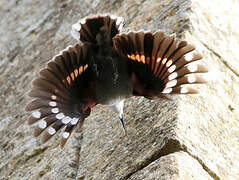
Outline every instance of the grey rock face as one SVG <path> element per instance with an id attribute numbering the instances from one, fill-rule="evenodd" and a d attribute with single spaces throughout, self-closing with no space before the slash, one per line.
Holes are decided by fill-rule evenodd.
<path id="1" fill-rule="evenodd" d="M 77 1 L 67 0 L 37 1 L 13 1 L 1 0 L 0 5 L 0 129 L 0 179 L 239 179 L 239 158 L 238 154 L 239 146 L 239 98 L 238 94 L 239 90 L 239 62 L 236 54 L 239 48 L 238 37 L 239 33 L 237 20 L 239 5 L 237 1 L 230 0 L 226 2 L 213 0 L 209 2 L 196 0 L 192 2 L 183 0 L 170 1 L 140 0 L 111 0 L 101 1 L 97 0 Z M 105 13 L 107 12 L 124 17 L 128 28 L 136 30 L 142 29 L 149 30 L 163 29 L 168 33 L 174 33 L 179 37 L 193 43 L 204 57 L 204 62 L 210 69 L 208 85 L 198 87 L 201 93 L 196 96 L 174 96 L 172 101 L 160 100 L 152 101 L 144 99 L 131 98 L 126 101 L 125 112 L 125 119 L 128 132 L 128 136 L 124 136 L 116 115 L 109 109 L 99 105 L 94 109 L 90 117 L 86 119 L 82 131 L 73 134 L 63 151 L 59 147 L 59 137 L 55 137 L 46 144 L 41 144 L 39 139 L 34 139 L 32 129 L 27 123 L 28 116 L 23 110 L 28 101 L 27 94 L 31 86 L 30 82 L 51 57 L 67 46 L 76 42 L 70 35 L 70 26 L 81 18 L 91 14 Z"/>

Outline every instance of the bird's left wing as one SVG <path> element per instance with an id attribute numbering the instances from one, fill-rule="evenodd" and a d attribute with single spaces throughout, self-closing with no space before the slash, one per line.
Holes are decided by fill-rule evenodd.
<path id="1" fill-rule="evenodd" d="M 40 77 L 33 81 L 33 88 L 28 95 L 34 99 L 26 106 L 26 111 L 33 111 L 28 121 L 30 125 L 38 121 L 38 124 L 35 128 L 34 136 L 38 136 L 44 131 L 43 142 L 45 142 L 51 138 L 59 130 L 64 127 L 66 127 L 62 135 L 61 146 L 63 148 L 71 133 L 76 126 L 81 127 L 85 118 L 90 114 L 90 109 L 96 104 L 94 92 L 94 73 L 93 73 L 89 62 L 91 57 L 89 49 L 90 49 L 89 45 L 80 45 L 78 44 L 72 47 L 69 47 L 56 56 L 48 63 L 47 67 L 40 71 Z"/>
<path id="2" fill-rule="evenodd" d="M 193 62 L 203 59 L 199 53 L 194 52 L 195 48 L 194 46 L 189 44 L 185 41 L 180 41 L 175 38 L 175 36 L 167 36 L 161 31 L 154 33 L 140 31 L 142 32 L 131 32 L 129 33 L 116 35 L 113 39 L 114 47 L 117 52 L 127 58 L 132 72 L 133 90 L 133 94 L 137 96 L 143 96 L 152 99 L 162 96 L 165 94 L 192 94 L 197 93 L 197 90 L 182 85 L 186 84 L 205 83 L 204 79 L 197 74 L 207 72 L 207 68 L 204 66 Z"/>

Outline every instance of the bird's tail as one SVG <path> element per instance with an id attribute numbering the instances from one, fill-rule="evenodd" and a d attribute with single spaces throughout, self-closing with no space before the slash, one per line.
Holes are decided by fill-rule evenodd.
<path id="1" fill-rule="evenodd" d="M 87 17 L 83 19 L 80 20 L 72 26 L 72 30 L 71 33 L 72 35 L 75 39 L 84 43 L 86 42 L 96 44 L 101 44 L 106 41 L 107 42 L 112 44 L 112 38 L 117 35 L 120 31 L 123 25 L 123 19 L 124 18 L 111 15 L 98 15 L 100 16 L 95 16 Z"/>

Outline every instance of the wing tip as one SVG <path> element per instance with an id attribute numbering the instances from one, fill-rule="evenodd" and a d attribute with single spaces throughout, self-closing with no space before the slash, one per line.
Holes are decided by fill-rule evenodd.
<path id="1" fill-rule="evenodd" d="M 61 139 L 60 146 L 62 150 L 65 146 L 65 145 L 69 138 L 71 134 L 70 132 L 65 132 L 67 131 L 63 132 Z"/>

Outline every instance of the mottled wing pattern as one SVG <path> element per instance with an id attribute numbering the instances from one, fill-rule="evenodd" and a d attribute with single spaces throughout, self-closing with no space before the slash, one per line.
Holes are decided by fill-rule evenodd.
<path id="1" fill-rule="evenodd" d="M 93 98 L 93 93 L 88 92 L 91 88 L 92 74 L 88 64 L 90 57 L 89 48 L 86 44 L 82 46 L 77 44 L 73 47 L 69 47 L 56 56 L 48 63 L 47 67 L 40 71 L 40 77 L 33 81 L 33 88 L 28 95 L 35 99 L 26 106 L 26 111 L 32 111 L 31 117 L 29 119 L 29 125 L 38 122 L 38 124 L 35 128 L 34 136 L 38 136 L 44 131 L 43 142 L 45 142 L 51 138 L 59 130 L 64 127 L 66 127 L 62 135 L 61 146 L 62 148 L 64 146 L 74 128 L 78 125 L 80 127 L 82 126 L 84 118 L 89 115 L 90 108 L 85 110 L 81 107 L 85 107 Z M 85 99 L 83 95 L 87 92 L 89 99 Z"/>
<path id="2" fill-rule="evenodd" d="M 198 92 L 196 90 L 189 87 L 182 86 L 180 85 L 186 84 L 205 83 L 205 80 L 196 73 L 203 73 L 208 71 L 204 66 L 199 64 L 193 63 L 195 61 L 201 60 L 202 56 L 198 53 L 194 52 L 195 48 L 194 46 L 189 44 L 185 41 L 179 41 L 173 36 L 168 36 L 161 32 L 152 33 L 150 32 L 129 32 L 131 33 L 117 35 L 113 40 L 114 48 L 121 54 L 128 57 L 131 63 L 132 67 L 132 71 L 134 72 L 138 82 L 137 85 L 141 87 L 137 89 L 136 84 L 134 94 L 137 95 L 143 95 L 149 98 L 154 98 L 160 96 L 161 93 L 166 94 L 172 93 L 185 94 L 193 94 Z M 138 89 L 142 89 L 142 86 L 146 90 L 139 92 Z"/>
<path id="3" fill-rule="evenodd" d="M 79 40 L 84 43 L 86 42 L 96 44 L 98 40 L 98 33 L 103 32 L 105 33 L 105 37 L 108 41 L 112 41 L 112 38 L 119 33 L 123 25 L 123 19 L 124 18 L 111 15 L 100 15 L 102 16 L 97 16 L 87 17 L 81 20 L 73 25 L 71 33 L 73 37 L 77 40 Z"/>

